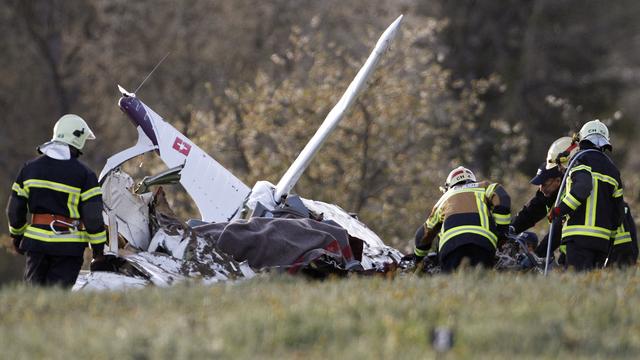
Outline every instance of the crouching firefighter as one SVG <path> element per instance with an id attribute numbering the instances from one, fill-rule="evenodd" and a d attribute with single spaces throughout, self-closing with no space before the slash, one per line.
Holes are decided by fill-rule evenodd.
<path id="1" fill-rule="evenodd" d="M 450 172 L 442 189 L 444 193 L 435 205 L 423 227 L 423 233 L 416 236 L 415 251 L 415 256 L 418 260 L 426 256 L 428 251 L 437 235 L 439 239 L 437 246 L 439 261 L 443 272 L 450 272 L 456 269 L 467 260 L 470 266 L 481 265 L 486 268 L 493 267 L 498 240 L 507 232 L 510 221 L 510 197 L 502 186 L 496 183 L 490 183 L 486 181 L 478 182 L 472 171 L 461 166 Z"/>
<path id="2" fill-rule="evenodd" d="M 550 210 L 549 219 L 557 223 L 562 219 L 568 217 L 563 226 L 561 234 L 562 243 L 566 245 L 567 266 L 579 271 L 603 267 L 611 246 L 611 239 L 622 222 L 624 213 L 623 196 L 623 188 L 619 171 L 611 160 L 604 152 L 607 149 L 611 150 L 608 127 L 598 120 L 592 120 L 583 125 L 579 132 L 579 143 L 580 151 L 569 170 L 564 191 L 561 196 L 559 205 Z"/>
<path id="3" fill-rule="evenodd" d="M 75 283 L 83 262 L 84 249 L 90 244 L 93 252 L 93 257 L 96 262 L 104 261 L 103 248 L 106 241 L 106 235 L 102 217 L 102 202 L 101 191 L 95 173 L 78 160 L 86 140 L 96 138 L 84 120 L 76 115 L 68 114 L 61 117 L 55 125 L 52 140 L 38 147 L 39 157 L 27 162 L 20 171 L 12 187 L 12 191 L 7 208 L 10 231 L 16 251 L 26 255 L 26 267 L 23 280 L 34 285 L 57 285 L 70 288 Z M 29 212 L 31 217 L 27 218 Z"/>
<path id="4" fill-rule="evenodd" d="M 578 151 L 578 144 L 570 137 L 561 137 L 552 143 L 548 150 L 546 161 L 540 165 L 535 177 L 530 180 L 531 184 L 538 186 L 538 189 L 535 194 L 514 217 L 511 223 L 510 232 L 517 234 L 522 232 L 532 227 L 542 219 L 546 219 L 549 212 L 553 206 L 558 194 L 564 173 L 572 156 Z M 553 251 L 560 246 L 560 258 L 559 262 L 564 264 L 566 248 L 560 245 L 560 234 L 558 231 L 555 235 L 551 245 Z M 548 233 L 535 248 L 535 254 L 539 257 L 545 257 L 546 255 L 548 240 Z"/>

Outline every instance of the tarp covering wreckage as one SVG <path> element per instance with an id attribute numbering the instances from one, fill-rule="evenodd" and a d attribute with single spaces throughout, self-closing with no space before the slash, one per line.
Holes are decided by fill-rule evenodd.
<path id="1" fill-rule="evenodd" d="M 120 232 L 118 258 L 113 260 L 111 271 L 97 271 L 81 274 L 74 289 L 118 289 L 150 285 L 167 286 L 191 278 L 201 279 L 205 284 L 254 277 L 256 271 L 280 271 L 295 274 L 301 273 L 315 277 L 323 277 L 328 274 L 365 273 L 385 272 L 397 265 L 402 255 L 399 251 L 385 245 L 370 229 L 335 205 L 304 199 L 299 203 L 305 207 L 283 206 L 270 213 L 272 217 L 253 217 L 246 220 L 238 219 L 226 222 L 208 223 L 197 221 L 183 222 L 170 210 L 162 186 L 152 193 L 136 194 L 132 191 L 134 183 L 128 174 L 118 170 L 110 173 L 103 185 L 103 195 L 106 207 L 113 206 L 112 218 L 116 218 Z"/>
<path id="2" fill-rule="evenodd" d="M 197 278 L 204 282 L 215 282 L 254 277 L 256 271 L 273 270 L 321 276 L 329 274 L 385 272 L 397 265 L 403 254 L 384 244 L 378 236 L 365 225 L 336 205 L 301 198 L 290 192 L 319 149 L 366 85 L 368 79 L 395 36 L 402 20 L 401 15 L 385 30 L 367 60 L 334 108 L 330 112 L 316 133 L 276 186 L 261 180 L 251 189 L 184 135 L 178 131 L 133 94 L 120 87 L 122 96 L 117 104 L 138 130 L 138 140 L 135 145 L 110 157 L 100 175 L 103 192 L 105 221 L 109 230 L 109 249 L 118 256 L 110 257 L 109 271 L 95 271 L 81 274 L 73 289 L 115 289 L 150 285 L 167 286 L 189 278 Z M 194 201 L 201 215 L 201 220 L 183 222 L 176 217 L 167 204 L 162 188 L 137 194 L 134 190 L 134 181 L 118 167 L 123 163 L 139 155 L 154 151 L 169 169 L 143 182 L 142 190 L 156 184 L 179 182 Z"/>

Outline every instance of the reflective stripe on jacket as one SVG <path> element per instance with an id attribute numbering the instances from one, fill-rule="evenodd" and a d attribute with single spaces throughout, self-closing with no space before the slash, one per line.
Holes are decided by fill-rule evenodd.
<path id="1" fill-rule="evenodd" d="M 624 217 L 623 221 L 619 227 L 615 231 L 613 236 L 614 246 L 633 242 L 637 248 L 637 242 L 635 228 L 635 223 L 629 208 L 625 202 L 624 209 Z"/>
<path id="2" fill-rule="evenodd" d="M 88 244 L 100 245 L 106 243 L 106 234 L 104 226 L 101 220 L 95 221 L 102 203 L 101 191 L 95 174 L 83 164 L 75 158 L 67 160 L 56 160 L 43 155 L 26 163 L 20 171 L 12 187 L 10 207 L 15 210 L 8 212 L 9 222 L 9 230 L 12 235 L 24 235 L 23 246 L 28 250 L 60 255 L 80 255 Z M 54 214 L 74 219 L 83 220 L 83 210 L 90 202 L 99 204 L 92 207 L 90 226 L 85 230 L 74 230 L 60 224 L 52 228 L 46 225 L 32 225 L 27 222 L 27 212 L 34 214 Z"/>
<path id="3" fill-rule="evenodd" d="M 439 234 L 438 250 L 442 255 L 463 244 L 472 243 L 483 246 L 491 251 L 495 251 L 497 244 L 497 226 L 506 227 L 510 224 L 510 198 L 501 185 L 484 181 L 455 186 L 448 190 L 439 200 L 433 208 L 430 215 L 425 223 L 425 235 L 421 244 L 417 244 L 416 248 L 423 248 L 430 245 L 435 237 Z"/>
<path id="4" fill-rule="evenodd" d="M 562 197 L 561 204 L 564 213 L 569 214 L 569 218 L 562 228 L 562 237 L 563 243 L 572 240 L 579 241 L 585 246 L 608 252 L 609 242 L 622 220 L 622 211 L 623 191 L 619 171 L 604 153 L 598 152 L 588 152 L 578 159 L 578 164 L 570 169 L 565 192 Z"/>

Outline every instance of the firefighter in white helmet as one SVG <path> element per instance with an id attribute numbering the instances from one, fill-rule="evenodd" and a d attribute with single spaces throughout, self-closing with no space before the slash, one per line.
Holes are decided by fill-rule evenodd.
<path id="1" fill-rule="evenodd" d="M 510 232 L 514 234 L 518 234 L 534 226 L 536 223 L 545 218 L 554 204 L 561 184 L 564 173 L 572 156 L 576 154 L 578 150 L 578 143 L 571 137 L 565 136 L 554 141 L 550 146 L 548 150 L 546 159 L 539 167 L 535 176 L 530 181 L 530 183 L 539 187 L 535 194 L 523 207 L 512 220 L 510 228 Z M 536 255 L 540 257 L 546 256 L 546 251 L 548 239 L 548 234 L 543 237 L 535 250 Z M 555 250 L 560 244 L 560 235 L 553 238 L 552 247 Z M 561 253 L 564 254 L 564 246 L 561 246 Z M 561 254 L 560 262 L 565 259 Z"/>
<path id="2" fill-rule="evenodd" d="M 495 254 L 499 238 L 506 232 L 510 221 L 510 197 L 501 185 L 484 181 L 478 181 L 472 171 L 461 166 L 452 170 L 447 177 L 444 188 L 444 193 L 433 208 L 427 220 L 416 234 L 415 245 L 413 257 L 418 261 L 426 256 L 434 240 L 438 236 L 437 250 L 441 269 L 445 272 L 453 271 L 461 265 L 466 257 L 472 266 L 481 265 L 487 268 L 492 267 L 495 261 Z"/>
<path id="3" fill-rule="evenodd" d="M 84 249 L 90 244 L 94 259 L 98 264 L 104 260 L 103 249 L 106 237 L 102 214 L 102 204 L 101 191 L 95 173 L 78 160 L 86 141 L 95 137 L 88 125 L 79 115 L 68 114 L 61 117 L 54 126 L 52 140 L 38 147 L 40 156 L 26 163 L 21 169 L 12 187 L 12 191 L 7 209 L 10 231 L 16 251 L 26 256 L 25 282 L 37 285 L 57 285 L 70 288 L 75 282 L 83 262 Z"/>
<path id="4" fill-rule="evenodd" d="M 619 170 L 605 152 L 612 149 L 608 129 L 605 124 L 596 119 L 584 124 L 578 135 L 580 152 L 576 155 L 576 159 L 568 174 L 566 189 L 562 195 L 560 205 L 551 209 L 548 219 L 559 223 L 565 220 L 562 226 L 561 241 L 566 246 L 567 266 L 579 271 L 593 269 L 604 265 L 612 244 L 612 235 L 621 225 L 624 215 L 623 188 Z"/>

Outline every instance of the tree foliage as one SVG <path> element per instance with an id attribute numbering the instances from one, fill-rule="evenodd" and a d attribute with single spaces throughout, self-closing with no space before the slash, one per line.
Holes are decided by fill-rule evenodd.
<path id="1" fill-rule="evenodd" d="M 301 195 L 341 204 L 347 210 L 357 212 L 376 230 L 388 237 L 405 238 L 420 224 L 428 203 L 435 201 L 433 189 L 437 189 L 451 166 L 471 156 L 472 146 L 459 146 L 474 143 L 472 123 L 468 114 L 481 111 L 482 106 L 475 91 L 469 91 L 460 99 L 447 89 L 450 74 L 435 62 L 432 51 L 415 43 L 434 39 L 440 25 L 434 20 L 419 28 L 406 23 L 402 34 L 380 65 L 369 85 L 315 159 L 296 188 Z M 289 68 L 287 77 L 282 80 L 260 71 L 253 82 L 230 87 L 220 96 L 212 96 L 214 111 L 195 113 L 191 129 L 200 136 L 194 139 L 225 164 L 235 164 L 238 171 L 251 184 L 258 180 L 267 179 L 276 183 L 314 133 L 363 63 L 363 58 L 350 56 L 341 46 L 335 45 L 323 51 L 323 44 L 329 43 L 321 32 L 309 37 L 294 28 L 291 38 L 291 48 L 272 56 L 272 62 Z M 368 37 L 360 39 L 364 47 L 375 42 L 375 38 Z"/>
<path id="2" fill-rule="evenodd" d="M 0 162 L 6 174 L 0 178 L 0 200 L 5 202 L 12 180 L 21 164 L 34 155 L 34 148 L 49 138 L 52 125 L 62 113 L 75 112 L 87 119 L 99 138 L 88 147 L 84 159 L 98 172 L 109 155 L 134 143 L 135 133 L 117 107 L 117 83 L 133 92 L 161 58 L 170 55 L 138 92 L 138 96 L 251 186 L 261 178 L 276 183 L 346 88 L 386 25 L 400 13 L 406 14 L 403 30 L 365 90 L 294 190 L 306 197 L 335 202 L 354 212 L 392 244 L 405 244 L 439 194 L 437 188 L 452 167 L 462 164 L 474 169 L 481 177 L 502 182 L 513 195 L 516 209 L 533 189 L 526 182 L 554 139 L 577 130 L 582 123 L 597 116 L 611 124 L 615 159 L 623 170 L 626 200 L 636 204 L 640 187 L 637 133 L 634 118 L 640 103 L 637 89 L 640 36 L 636 22 L 640 7 L 635 1 L 517 0 L 486 2 L 459 0 L 373 0 L 365 2 L 275 0 L 270 2 L 187 0 L 133 1 L 115 0 L 7 0 L 0 5 L 0 33 L 3 55 L 0 59 L 0 105 L 4 112 Z M 184 196 L 175 201 L 186 205 Z M 149 170 L 159 166 L 151 161 Z"/>

